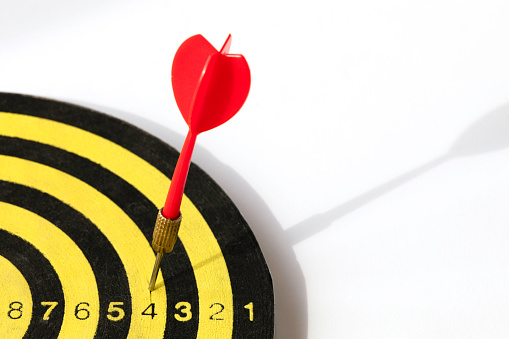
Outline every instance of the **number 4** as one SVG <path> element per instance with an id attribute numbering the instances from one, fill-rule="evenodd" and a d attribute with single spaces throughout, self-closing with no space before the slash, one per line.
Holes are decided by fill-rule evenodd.
<path id="1" fill-rule="evenodd" d="M 142 313 L 142 315 L 150 315 L 152 318 L 153 319 L 156 314 L 157 316 L 157 313 L 155 313 L 155 303 L 151 303 Z M 150 308 L 150 313 L 147 313 L 147 312 Z"/>

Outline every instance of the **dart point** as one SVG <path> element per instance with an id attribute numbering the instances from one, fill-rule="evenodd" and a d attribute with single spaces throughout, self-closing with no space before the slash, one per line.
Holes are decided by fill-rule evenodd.
<path id="1" fill-rule="evenodd" d="M 152 291 L 155 289 L 155 284 L 157 279 L 158 273 L 163 255 L 162 253 L 157 253 L 157 254 L 153 270 L 151 278 L 149 285 L 149 290 Z"/>

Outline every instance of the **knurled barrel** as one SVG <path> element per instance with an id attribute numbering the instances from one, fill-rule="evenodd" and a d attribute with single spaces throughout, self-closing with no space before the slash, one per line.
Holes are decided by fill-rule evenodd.
<path id="1" fill-rule="evenodd" d="M 162 214 L 161 209 L 158 214 L 155 225 L 153 235 L 152 248 L 158 253 L 166 254 L 172 251 L 175 243 L 176 242 L 179 229 L 182 218 L 182 214 L 181 213 L 177 219 L 171 219 L 165 218 Z"/>

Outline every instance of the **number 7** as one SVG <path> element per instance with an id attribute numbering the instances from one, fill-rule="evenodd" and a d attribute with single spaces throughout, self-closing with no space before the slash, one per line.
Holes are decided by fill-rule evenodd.
<path id="1" fill-rule="evenodd" d="M 46 302 L 44 301 L 40 303 L 42 304 L 40 305 L 45 306 L 49 306 L 49 307 L 44 314 L 43 319 L 44 320 L 49 320 L 49 316 L 50 314 L 53 310 L 58 304 L 58 302 Z"/>

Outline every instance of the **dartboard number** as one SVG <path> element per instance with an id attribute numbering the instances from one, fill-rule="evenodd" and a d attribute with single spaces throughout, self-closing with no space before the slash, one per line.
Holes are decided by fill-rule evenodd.
<path id="1" fill-rule="evenodd" d="M 15 301 L 11 303 L 10 302 L 8 314 L 9 318 L 14 319 L 20 319 L 22 316 L 22 309 L 23 305 L 21 302 Z"/>
<path id="2" fill-rule="evenodd" d="M 250 303 L 244 306 L 244 308 L 248 309 L 249 311 L 249 319 L 251 322 L 254 321 L 254 307 L 253 302 L 250 302 Z"/>
<path id="3" fill-rule="evenodd" d="M 48 302 L 44 301 L 40 303 L 42 304 L 40 305 L 45 306 L 49 306 L 47 310 L 46 311 L 43 316 L 43 320 L 48 321 L 51 313 L 58 304 L 58 302 Z"/>
<path id="4" fill-rule="evenodd" d="M 153 319 L 156 314 L 157 316 L 157 313 L 155 313 L 155 303 L 151 303 L 142 313 L 142 315 L 150 315 L 152 318 Z M 148 313 L 148 312 L 150 308 L 150 313 Z"/>
<path id="5" fill-rule="evenodd" d="M 82 302 L 78 304 L 75 309 L 75 317 L 80 320 L 85 320 L 89 318 L 90 314 L 90 311 L 84 306 L 90 306 L 89 303 L 85 302 Z"/>
<path id="6" fill-rule="evenodd" d="M 191 310 L 191 303 L 182 301 L 184 302 L 178 302 L 175 306 L 176 314 L 175 312 L 174 317 L 177 321 L 184 322 L 188 321 L 193 318 L 193 314 Z M 107 319 L 115 322 L 124 319 L 126 313 L 122 307 L 124 306 L 124 302 L 110 302 L 108 308 Z M 20 319 L 23 314 L 23 303 L 17 301 L 9 303 L 9 309 L 7 313 L 8 317 L 13 320 Z M 75 317 L 80 320 L 87 320 L 90 316 L 89 303 L 85 302 L 81 302 L 75 306 Z M 214 303 L 210 305 L 211 313 L 209 320 L 219 321 L 224 320 L 222 314 L 225 309 L 224 305 L 220 303 Z M 43 320 L 48 321 L 53 310 L 58 306 L 58 302 L 54 301 L 43 301 L 40 305 L 48 307 L 43 316 Z M 151 303 L 141 314 L 147 316 L 151 316 L 152 320 L 157 315 L 155 303 Z M 254 305 L 252 301 L 243 307 L 249 311 L 249 319 L 252 323 L 254 320 Z"/>
<path id="7" fill-rule="evenodd" d="M 124 302 L 110 302 L 108 309 L 108 311 L 107 318 L 112 321 L 119 321 L 123 319 L 125 315 L 125 311 L 119 306 L 123 306 Z"/>
<path id="8" fill-rule="evenodd" d="M 209 319 L 214 320 L 223 320 L 225 319 L 218 315 L 223 312 L 225 307 L 221 304 L 219 303 L 215 303 L 210 306 L 210 308 L 216 312 L 212 314 Z"/>
<path id="9" fill-rule="evenodd" d="M 191 304 L 188 302 L 179 302 L 175 305 L 175 309 L 180 313 L 175 313 L 174 318 L 178 321 L 184 322 L 188 321 L 192 319 Z"/>

